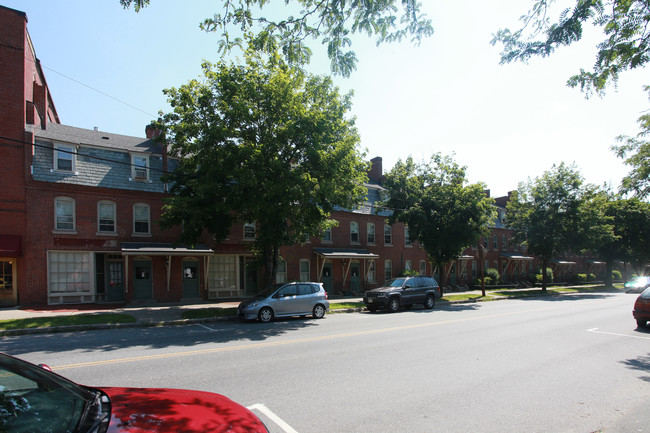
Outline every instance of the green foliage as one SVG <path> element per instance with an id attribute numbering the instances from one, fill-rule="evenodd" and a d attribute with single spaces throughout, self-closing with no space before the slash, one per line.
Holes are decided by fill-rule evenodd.
<path id="1" fill-rule="evenodd" d="M 498 284 L 501 280 L 501 276 L 498 271 L 497 269 L 491 268 L 487 268 L 485 271 L 485 276 L 491 280 L 492 284 Z"/>
<path id="2" fill-rule="evenodd" d="M 642 273 L 644 268 L 650 261 L 650 249 L 646 246 L 650 245 L 650 204 L 637 198 L 611 200 L 607 203 L 606 212 L 612 219 L 614 229 L 615 239 L 598 250 L 600 256 L 609 263 L 618 260 L 629 262 L 636 271 Z"/>
<path id="3" fill-rule="evenodd" d="M 320 40 L 326 47 L 333 73 L 348 77 L 356 67 L 357 59 L 355 53 L 350 49 L 351 43 L 350 34 L 361 33 L 376 37 L 377 43 L 400 41 L 408 36 L 413 43 L 419 44 L 422 39 L 433 34 L 432 22 L 420 11 L 421 5 L 417 0 L 380 0 L 347 2 L 335 0 L 286 0 L 282 2 L 273 2 L 269 0 L 251 0 L 236 2 L 232 0 L 222 0 L 222 11 L 203 21 L 201 28 L 206 31 L 220 33 L 219 50 L 226 54 L 235 47 L 242 47 L 243 38 L 231 36 L 231 29 L 244 34 L 254 32 L 254 48 L 263 52 L 274 52 L 279 47 L 288 63 L 295 66 L 308 63 L 312 52 L 306 40 Z M 300 11 L 296 16 L 289 13 L 276 20 L 262 15 L 263 9 L 272 5 L 291 11 Z M 119 0 L 122 6 L 128 9 L 132 4 L 136 12 L 149 5 L 150 0 Z"/>
<path id="4" fill-rule="evenodd" d="M 621 272 L 617 270 L 613 270 L 611 274 L 611 276 L 612 280 L 616 281 L 620 281 L 623 279 L 622 274 Z"/>
<path id="5" fill-rule="evenodd" d="M 429 163 L 416 164 L 410 156 L 405 161 L 399 160 L 387 175 L 384 185 L 386 189 L 386 196 L 382 206 L 393 211 L 389 222 L 401 222 L 408 226 L 411 239 L 418 241 L 439 269 L 446 263 L 458 257 L 464 248 L 470 245 L 475 245 L 479 237 L 488 232 L 488 225 L 494 217 L 495 213 L 492 199 L 485 195 L 486 186 L 481 183 L 466 185 L 465 167 L 460 167 L 451 157 L 434 154 Z"/>
<path id="6" fill-rule="evenodd" d="M 551 268 L 546 268 L 546 281 L 548 282 L 552 282 L 554 277 L 553 272 Z M 543 281 L 543 277 L 541 268 L 535 276 L 535 279 L 537 283 L 542 283 Z"/>
<path id="7" fill-rule="evenodd" d="M 588 278 L 587 274 L 580 273 L 582 274 L 577 274 L 577 282 L 579 283 L 583 283 L 587 282 Z"/>
<path id="8" fill-rule="evenodd" d="M 484 278 L 484 282 L 486 286 L 496 284 L 494 280 L 490 277 L 486 276 Z M 479 278 L 478 278 L 474 280 L 474 286 L 476 286 L 481 287 L 482 285 L 481 279 Z"/>
<path id="9" fill-rule="evenodd" d="M 602 29 L 604 38 L 598 45 L 595 63 L 591 72 L 583 69 L 568 80 L 568 86 L 578 87 L 588 95 L 594 91 L 602 94 L 607 86 L 617 82 L 620 72 L 645 66 L 650 59 L 650 3 L 646 0 L 576 0 L 573 8 L 564 10 L 556 21 L 552 22 L 549 17 L 552 7 L 553 0 L 534 0 L 533 8 L 521 17 L 522 26 L 517 30 L 501 29 L 493 37 L 492 44 L 502 43 L 501 64 L 516 61 L 528 61 L 531 57 L 551 55 L 557 48 L 570 45 L 582 39 L 584 25 L 589 23 Z"/>
<path id="10" fill-rule="evenodd" d="M 183 225 L 182 243 L 194 245 L 205 230 L 219 242 L 227 238 L 233 223 L 256 222 L 255 251 L 262 257 L 268 285 L 277 266 L 279 246 L 304 242 L 305 236 L 317 235 L 328 224 L 330 212 L 337 207 L 353 209 L 365 198 L 368 165 L 358 149 L 359 137 L 352 118 L 347 116 L 351 106 L 351 94 L 341 96 L 330 78 L 310 75 L 287 65 L 277 53 L 265 58 L 251 46 L 246 54 L 244 65 L 222 62 L 215 64 L 203 63 L 203 76 L 180 87 L 164 90 L 174 111 L 164 115 L 160 125 L 164 132 L 162 139 L 171 142 L 170 154 L 179 158 L 180 166 L 164 179 L 172 185 L 160 221 L 163 229 Z"/>
<path id="11" fill-rule="evenodd" d="M 420 275 L 418 271 L 411 269 L 407 270 L 403 270 L 400 275 L 405 277 L 408 276 L 418 276 Z"/>

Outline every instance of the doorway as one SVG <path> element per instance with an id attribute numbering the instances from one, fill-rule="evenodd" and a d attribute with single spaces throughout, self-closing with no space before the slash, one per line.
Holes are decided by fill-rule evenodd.
<path id="1" fill-rule="evenodd" d="M 151 274 L 152 264 L 150 260 L 138 260 L 133 262 L 134 270 L 134 300 L 149 300 L 153 299 L 152 276 Z"/>
<path id="2" fill-rule="evenodd" d="M 107 295 L 107 300 L 113 302 L 125 301 L 123 266 L 123 261 L 110 260 L 106 262 L 105 284 Z"/>
<path id="3" fill-rule="evenodd" d="M 184 299 L 196 298 L 200 298 L 199 275 L 199 262 L 195 259 L 184 259 L 182 264 L 183 274 L 183 280 L 182 287 Z"/>
<path id="4" fill-rule="evenodd" d="M 322 282 L 326 292 L 332 293 L 333 289 L 333 276 L 332 263 L 328 262 L 323 265 Z"/>
<path id="5" fill-rule="evenodd" d="M 10 259 L 8 260 L 0 260 L 0 306 L 12 306 L 17 305 L 17 296 L 14 283 L 14 268 L 16 259 Z"/>

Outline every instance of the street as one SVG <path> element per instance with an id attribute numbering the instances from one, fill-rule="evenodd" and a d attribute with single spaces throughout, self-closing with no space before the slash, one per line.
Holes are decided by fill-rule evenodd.
<path id="1" fill-rule="evenodd" d="M 141 328 L 2 337 L 0 351 L 37 363 L 46 363 L 56 372 L 85 385 L 187 388 L 221 393 L 248 407 L 264 420 L 271 432 L 557 432 L 650 432 L 650 328 L 637 330 L 631 312 L 636 294 L 599 293 L 442 306 L 427 311 L 418 306 L 395 314 L 375 313 L 329 314 L 324 320 L 298 319 L 279 320 L 268 324 L 231 321 L 160 328 Z"/>

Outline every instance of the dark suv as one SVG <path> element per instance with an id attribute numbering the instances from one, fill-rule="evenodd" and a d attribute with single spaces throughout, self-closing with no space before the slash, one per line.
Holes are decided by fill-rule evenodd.
<path id="1" fill-rule="evenodd" d="M 409 308 L 414 304 L 423 304 L 424 308 L 428 309 L 432 309 L 435 303 L 435 299 L 439 294 L 439 286 L 433 277 L 418 276 L 416 277 L 399 277 L 392 280 L 384 287 L 369 290 L 365 292 L 363 300 L 366 306 L 370 312 L 374 312 L 378 309 L 385 308 L 390 312 L 396 312 L 401 307 Z"/>

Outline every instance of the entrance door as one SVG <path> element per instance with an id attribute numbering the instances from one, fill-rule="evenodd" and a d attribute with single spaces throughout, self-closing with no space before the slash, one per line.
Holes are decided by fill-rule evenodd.
<path id="1" fill-rule="evenodd" d="M 106 264 L 105 285 L 107 292 L 107 300 L 114 302 L 125 301 L 124 285 L 123 262 L 121 261 L 107 261 Z"/>
<path id="2" fill-rule="evenodd" d="M 244 271 L 245 293 L 248 295 L 253 295 L 257 294 L 259 290 L 258 283 L 258 267 L 257 262 L 254 258 L 246 257 L 244 260 Z"/>
<path id="3" fill-rule="evenodd" d="M 350 291 L 354 293 L 360 293 L 360 265 L 357 261 L 350 264 Z"/>
<path id="4" fill-rule="evenodd" d="M 199 275 L 199 264 L 198 260 L 192 259 L 185 259 L 183 262 L 183 298 L 187 299 L 190 298 L 200 298 Z"/>
<path id="5" fill-rule="evenodd" d="M 148 300 L 153 299 L 152 278 L 151 272 L 152 264 L 150 260 L 139 260 L 133 262 L 134 270 L 134 299 L 139 300 Z"/>
<path id="6" fill-rule="evenodd" d="M 17 301 L 16 293 L 15 293 L 13 281 L 13 266 L 15 262 L 15 259 L 11 260 L 0 260 L 0 306 L 10 306 L 16 305 Z"/>
<path id="7" fill-rule="evenodd" d="M 332 293 L 333 287 L 333 276 L 332 263 L 324 263 L 322 277 L 322 282 L 326 292 Z"/>

